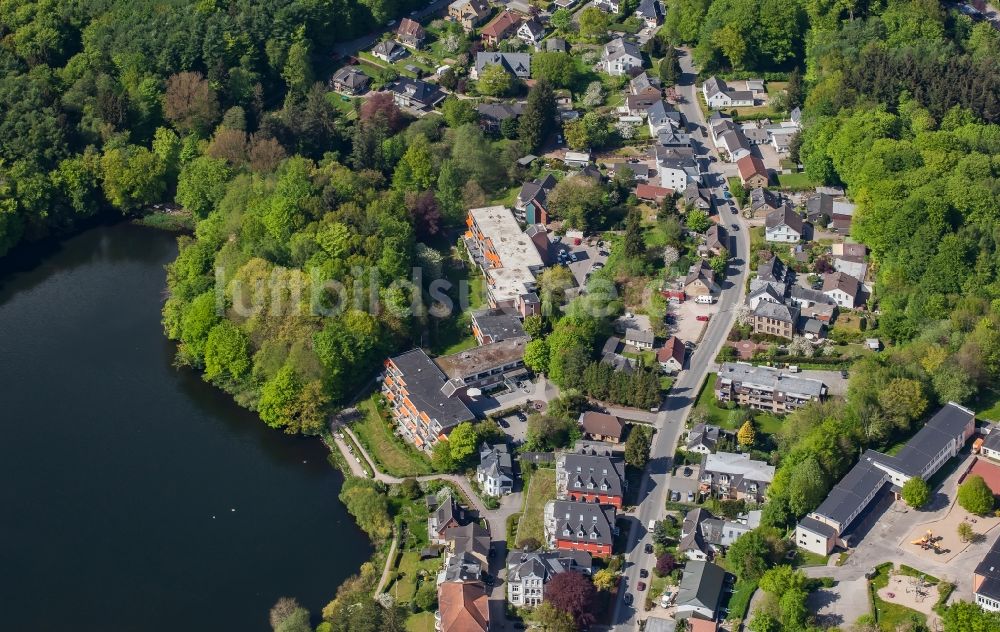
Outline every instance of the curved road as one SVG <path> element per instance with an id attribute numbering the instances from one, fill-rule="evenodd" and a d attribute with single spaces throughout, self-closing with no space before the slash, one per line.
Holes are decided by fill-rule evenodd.
<path id="1" fill-rule="evenodd" d="M 700 389 L 735 319 L 735 307 L 743 301 L 750 246 L 748 228 L 740 215 L 732 215 L 724 208 L 719 216 L 727 230 L 734 221 L 741 226 L 737 231 L 728 230 L 732 236 L 731 260 L 728 275 L 719 298 L 719 310 L 709 323 L 701 342 L 689 359 L 689 366 L 680 375 L 662 406 L 655 423 L 658 429 L 651 450 L 651 457 L 639 491 L 640 505 L 634 517 L 626 548 L 626 565 L 620 598 L 615 602 L 614 630 L 638 630 L 638 616 L 642 611 L 645 595 L 636 588 L 641 568 L 651 569 L 655 562 L 654 555 L 644 553 L 644 545 L 652 540 L 646 528 L 650 521 L 660 519 L 664 514 L 673 456 L 685 422 Z M 683 75 L 678 88 L 684 100 L 679 106 L 690 126 L 698 127 L 691 135 L 702 143 L 700 156 L 704 158 L 715 153 L 707 131 L 707 124 L 699 107 L 695 87 L 696 74 L 688 53 L 681 51 L 680 63 Z M 714 198 L 721 199 L 725 178 L 722 172 L 725 164 L 718 161 L 709 163 L 709 172 L 704 177 L 705 183 L 712 191 Z M 633 605 L 625 605 L 622 595 L 633 594 Z"/>

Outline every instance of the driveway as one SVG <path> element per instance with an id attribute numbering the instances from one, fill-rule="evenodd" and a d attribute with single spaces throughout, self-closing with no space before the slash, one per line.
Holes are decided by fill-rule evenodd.
<path id="1" fill-rule="evenodd" d="M 559 388 L 543 376 L 530 383 L 527 392 L 521 389 L 492 396 L 492 395 L 478 397 L 468 403 L 470 410 L 479 417 L 485 417 L 495 413 L 522 406 L 530 402 L 540 402 L 544 404 L 559 396 Z"/>
<path id="2" fill-rule="evenodd" d="M 809 594 L 807 602 L 808 611 L 815 613 L 820 623 L 827 627 L 837 627 L 843 629 L 852 624 L 861 616 L 870 612 L 867 590 L 867 581 L 863 576 L 855 579 L 839 581 L 832 588 L 821 588 Z"/>

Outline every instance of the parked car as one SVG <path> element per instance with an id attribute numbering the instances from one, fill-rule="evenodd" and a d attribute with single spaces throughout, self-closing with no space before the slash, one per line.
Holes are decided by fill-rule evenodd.
<path id="1" fill-rule="evenodd" d="M 710 320 L 710 316 L 708 315 L 698 315 L 697 317 L 696 315 L 696 320 L 702 322 L 706 322 Z"/>
<path id="2" fill-rule="evenodd" d="M 731 193 L 727 190 L 723 192 L 723 194 L 725 199 L 731 199 L 732 197 Z"/>
<path id="3" fill-rule="evenodd" d="M 570 253 L 569 258 L 572 262 L 574 262 L 578 261 L 578 257 L 576 253 Z"/>
<path id="4" fill-rule="evenodd" d="M 632 594 L 628 593 L 627 592 L 624 596 L 624 601 L 626 605 L 631 605 L 633 602 L 633 598 Z"/>
<path id="5" fill-rule="evenodd" d="M 737 231 L 739 230 L 739 226 L 737 223 L 733 223 L 732 222 L 731 227 L 733 231 Z"/>
<path id="6" fill-rule="evenodd" d="M 693 502 L 695 497 L 694 498 L 694 493 L 693 491 L 689 491 L 687 495 L 687 501 L 689 502 Z"/>
<path id="7" fill-rule="evenodd" d="M 679 502 L 680 498 L 680 492 L 678 491 L 675 491 L 671 492 L 671 501 L 674 502 Z"/>
<path id="8" fill-rule="evenodd" d="M 647 588 L 645 582 L 639 581 L 637 584 L 637 590 L 639 591 L 643 591 Z"/>
<path id="9" fill-rule="evenodd" d="M 502 428 L 510 428 L 509 423 L 504 419 L 502 418 L 497 421 L 498 425 Z"/>
<path id="10" fill-rule="evenodd" d="M 738 214 L 738 211 L 736 207 L 735 206 L 731 206 L 731 213 L 734 214 Z"/>
<path id="11" fill-rule="evenodd" d="M 592 268 L 595 269 L 601 269 L 606 265 L 602 262 L 597 262 L 593 264 Z"/>
<path id="12" fill-rule="evenodd" d="M 692 475 L 692 470 L 689 466 L 685 466 L 683 470 L 683 472 L 684 476 L 688 477 Z"/>
<path id="13" fill-rule="evenodd" d="M 647 578 L 649 574 L 648 570 L 644 568 L 640 570 L 640 577 L 643 578 Z"/>
<path id="14" fill-rule="evenodd" d="M 651 543 L 646 543 L 644 549 L 645 553 L 649 554 L 653 553 L 654 549 L 653 544 Z"/>

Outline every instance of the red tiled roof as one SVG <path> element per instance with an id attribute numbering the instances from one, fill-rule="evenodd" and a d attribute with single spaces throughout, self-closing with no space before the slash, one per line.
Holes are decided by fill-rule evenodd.
<path id="1" fill-rule="evenodd" d="M 665 362 L 672 357 L 679 363 L 683 365 L 685 354 L 685 349 L 683 343 L 675 336 L 671 336 L 661 348 L 657 350 L 657 362 Z"/>
<path id="2" fill-rule="evenodd" d="M 510 29 L 520 23 L 520 18 L 510 11 L 503 11 L 482 29 L 482 35 L 485 36 L 489 35 L 495 38 L 499 38 Z"/>
<path id="3" fill-rule="evenodd" d="M 673 194 L 673 190 L 668 188 L 645 184 L 639 184 L 636 188 L 636 196 L 641 199 L 654 200 L 662 199 Z"/>
<path id="4" fill-rule="evenodd" d="M 737 161 L 737 168 L 742 179 L 745 180 L 756 174 L 762 174 L 765 178 L 769 175 L 761 159 L 752 155 L 744 157 Z"/>

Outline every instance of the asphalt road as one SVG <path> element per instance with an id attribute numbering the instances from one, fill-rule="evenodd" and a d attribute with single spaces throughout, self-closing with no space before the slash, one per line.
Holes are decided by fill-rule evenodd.
<path id="1" fill-rule="evenodd" d="M 672 457 L 698 392 L 735 319 L 735 306 L 743 300 L 747 259 L 749 251 L 749 232 L 743 218 L 727 214 L 722 216 L 726 225 L 739 221 L 741 228 L 733 233 L 732 258 L 719 300 L 719 311 L 709 323 L 701 343 L 689 359 L 689 365 L 680 375 L 661 408 L 655 424 L 658 429 L 651 450 L 651 458 L 638 495 L 642 501 L 633 519 L 626 549 L 626 564 L 622 587 L 613 618 L 615 630 L 638 630 L 638 616 L 642 611 L 645 593 L 637 591 L 640 568 L 651 569 L 655 563 L 654 555 L 644 553 L 644 545 L 652 540 L 646 528 L 650 521 L 662 518 L 670 482 Z M 694 85 L 696 75 L 689 55 L 683 52 L 680 61 L 683 77 L 678 89 L 684 100 L 679 106 L 691 126 L 698 126 L 703 132 L 696 138 L 705 139 L 706 123 L 698 105 Z M 712 189 L 714 197 L 721 198 L 724 179 L 720 176 L 719 162 L 707 162 L 709 172 L 705 177 L 705 184 Z M 625 593 L 633 594 L 633 605 L 626 605 L 622 598 Z M 702 153 L 707 156 L 712 144 L 703 142 Z"/>

